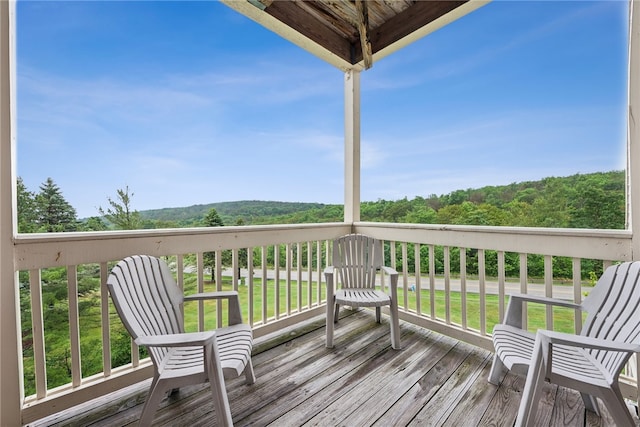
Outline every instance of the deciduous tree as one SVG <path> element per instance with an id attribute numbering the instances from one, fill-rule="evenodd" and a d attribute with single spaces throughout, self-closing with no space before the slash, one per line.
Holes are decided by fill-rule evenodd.
<path id="1" fill-rule="evenodd" d="M 125 230 L 131 230 L 140 229 L 142 224 L 140 213 L 132 208 L 131 204 L 131 200 L 134 195 L 134 192 L 129 193 L 129 189 L 127 185 L 124 189 L 117 189 L 117 197 L 115 200 L 109 197 L 107 199 L 110 206 L 106 210 L 101 207 L 98 208 L 99 213 L 103 216 L 118 229 Z"/>

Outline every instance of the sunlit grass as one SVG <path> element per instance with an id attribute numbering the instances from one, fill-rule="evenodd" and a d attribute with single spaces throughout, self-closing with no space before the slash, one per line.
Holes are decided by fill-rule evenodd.
<path id="1" fill-rule="evenodd" d="M 266 280 L 266 289 L 263 293 L 262 280 L 255 280 L 252 286 L 245 284 L 238 287 L 244 321 L 249 321 L 249 305 L 250 287 L 253 295 L 253 311 L 251 319 L 253 324 L 261 323 L 263 318 L 263 296 L 266 297 L 266 319 L 274 319 L 276 311 L 275 280 Z M 279 287 L 279 316 L 297 312 L 300 307 L 307 308 L 309 287 L 307 281 L 302 281 L 299 287 L 297 281 L 291 281 L 288 287 L 286 281 L 281 280 Z M 478 331 L 481 330 L 481 306 L 480 295 L 476 293 L 466 293 L 466 328 Z M 492 294 L 486 294 L 484 303 L 485 321 L 485 331 L 491 333 L 494 326 L 499 323 L 499 296 Z M 563 308 L 553 308 L 553 330 L 565 332 L 574 332 L 574 310 Z M 528 307 L 528 329 L 534 331 L 538 329 L 546 329 L 546 306 L 530 303 Z M 460 292 L 449 292 L 449 323 L 462 326 L 463 320 L 462 300 Z M 446 322 L 446 292 L 437 290 L 434 293 L 434 315 L 437 320 Z M 198 329 L 198 315 L 197 304 L 189 303 L 185 310 L 185 328 L 190 331 Z M 209 302 L 204 305 L 205 328 L 216 328 L 217 306 L 215 302 Z M 417 311 L 417 292 L 407 292 L 407 306 L 404 305 L 404 290 L 399 288 L 398 293 L 399 306 L 413 312 Z M 431 317 L 431 292 L 423 289 L 420 293 L 420 314 Z M 317 296 L 317 282 L 311 284 L 312 307 L 319 304 Z M 221 290 L 231 290 L 233 287 L 230 279 L 223 279 Z M 195 292 L 195 282 L 184 285 L 186 294 Z M 321 301 L 327 298 L 323 283 L 321 289 Z M 204 290 L 214 290 L 216 286 L 208 282 Z M 505 297 L 504 306 L 506 310 L 509 297 Z M 301 293 L 301 305 L 298 304 L 298 293 Z M 222 311 L 226 313 L 226 305 Z M 225 318 L 222 325 L 226 324 Z"/>

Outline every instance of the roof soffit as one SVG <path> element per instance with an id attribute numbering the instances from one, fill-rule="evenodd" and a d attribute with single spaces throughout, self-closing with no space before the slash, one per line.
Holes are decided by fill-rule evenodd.
<path id="1" fill-rule="evenodd" d="M 221 0 L 228 6 L 333 65 L 343 70 L 368 68 L 371 63 L 478 8 L 489 2 L 482 0 L 330 0 L 288 0 Z M 365 54 L 370 50 L 371 57 Z"/>

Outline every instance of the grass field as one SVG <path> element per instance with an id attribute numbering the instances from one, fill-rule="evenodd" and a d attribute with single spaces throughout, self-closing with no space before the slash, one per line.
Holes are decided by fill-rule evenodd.
<path id="1" fill-rule="evenodd" d="M 262 308 L 263 294 L 266 298 L 267 318 L 273 318 L 275 314 L 275 284 L 274 280 L 267 280 L 267 290 L 263 292 L 261 282 L 255 282 L 253 286 L 253 322 L 260 322 L 262 318 Z M 308 304 L 309 285 L 304 280 L 299 288 L 294 280 L 287 295 L 285 281 L 280 281 L 279 291 L 280 299 L 280 315 L 286 314 L 286 301 L 290 301 L 290 310 L 295 313 L 298 309 L 298 294 L 300 294 L 303 310 Z M 480 330 L 480 294 L 467 292 L 466 297 L 466 322 L 469 329 Z M 572 332 L 574 328 L 574 310 L 562 308 L 553 308 L 553 329 L 564 332 Z M 498 295 L 486 294 L 485 299 L 485 310 L 486 316 L 485 327 L 487 332 L 491 333 L 495 324 L 499 323 L 499 299 Z M 546 328 L 546 308 L 539 304 L 529 304 L 528 313 L 528 325 L 530 330 L 542 329 Z M 450 292 L 449 300 L 450 312 L 450 323 L 462 325 L 462 300 L 460 292 Z M 434 291 L 435 317 L 443 322 L 446 318 L 446 295 L 444 291 Z M 414 292 L 407 292 L 407 306 L 404 307 L 404 290 L 399 288 L 398 297 L 400 306 L 416 313 L 418 295 Z M 243 285 L 238 288 L 245 322 L 248 318 L 249 286 Z M 189 330 L 197 330 L 197 312 L 195 308 L 185 309 L 185 327 Z M 430 316 L 431 296 L 429 290 L 421 290 L 420 295 L 421 314 Z M 215 327 L 216 310 L 216 303 L 210 303 L 205 306 L 205 326 L 210 327 Z M 317 293 L 317 285 L 314 281 L 310 288 L 312 296 L 312 306 L 318 306 Z M 196 287 L 195 283 L 185 282 L 185 293 L 189 294 L 195 292 Z M 231 280 L 224 280 L 221 286 L 222 290 L 232 290 Z M 321 289 L 321 300 L 326 299 L 326 292 L 323 285 Z M 215 286 L 208 283 L 204 290 L 214 290 Z M 507 296 L 504 303 L 506 308 L 508 301 Z"/>

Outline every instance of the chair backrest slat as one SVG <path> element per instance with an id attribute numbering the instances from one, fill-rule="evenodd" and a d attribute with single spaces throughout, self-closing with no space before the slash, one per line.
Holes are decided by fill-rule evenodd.
<path id="1" fill-rule="evenodd" d="M 184 332 L 184 324 L 180 309 L 183 298 L 166 263 L 157 258 L 144 255 L 137 255 L 122 259 L 112 270 L 107 280 L 107 284 L 115 306 L 127 330 L 134 339 L 141 336 L 148 336 L 179 333 Z M 166 351 L 160 348 L 152 348 L 150 353 L 158 362 Z"/>
<path id="2" fill-rule="evenodd" d="M 584 302 L 583 306 L 588 313 L 582 333 L 583 335 L 627 343 L 640 343 L 640 262 L 626 262 L 609 267 L 600 278 L 594 288 Z M 591 354 L 611 371 L 617 371 L 628 358 L 626 353 L 597 350 L 592 350 Z"/>
<path id="3" fill-rule="evenodd" d="M 382 241 L 366 236 L 358 234 L 350 234 L 335 240 L 333 247 L 333 265 L 336 269 L 338 273 L 340 283 L 343 288 L 375 288 L 375 280 L 378 269 L 383 265 L 382 252 Z"/>

